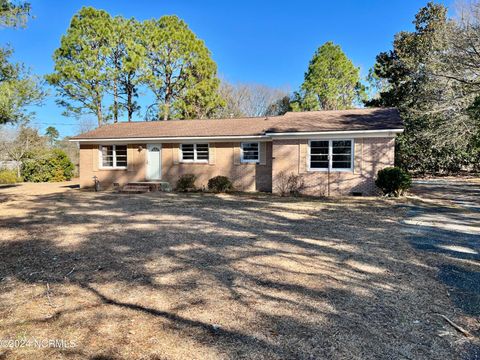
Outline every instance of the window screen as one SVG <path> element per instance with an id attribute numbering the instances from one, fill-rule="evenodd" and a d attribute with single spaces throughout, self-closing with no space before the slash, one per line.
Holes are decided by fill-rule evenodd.
<path id="1" fill-rule="evenodd" d="M 310 169 L 317 170 L 317 169 L 324 170 L 348 170 L 352 169 L 353 155 L 353 140 L 312 140 L 310 143 Z"/>
<path id="2" fill-rule="evenodd" d="M 122 168 L 127 167 L 127 145 L 103 145 L 100 147 L 101 153 L 101 163 L 102 167 L 120 167 Z"/>
<path id="3" fill-rule="evenodd" d="M 340 140 L 336 141 L 332 141 L 332 169 L 347 169 L 351 168 L 352 144 L 351 140 Z"/>
<path id="4" fill-rule="evenodd" d="M 247 162 L 258 162 L 259 160 L 259 145 L 258 141 L 253 143 L 243 143 L 241 144 L 242 152 L 242 161 Z"/>
<path id="5" fill-rule="evenodd" d="M 310 146 L 310 167 L 316 169 L 328 169 L 329 165 L 329 141 L 311 141 Z"/>
<path id="6" fill-rule="evenodd" d="M 181 150 L 181 157 L 182 161 L 189 162 L 208 162 L 209 158 L 209 147 L 208 142 L 204 144 L 181 144 L 180 148 Z"/>

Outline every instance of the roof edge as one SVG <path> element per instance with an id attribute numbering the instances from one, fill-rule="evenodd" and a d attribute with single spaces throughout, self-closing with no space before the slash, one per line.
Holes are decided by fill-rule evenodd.
<path id="1" fill-rule="evenodd" d="M 71 142 L 93 143 L 123 141 L 133 141 L 137 142 L 142 141 L 158 141 L 167 142 L 190 141 L 207 141 L 218 142 L 222 141 L 235 140 L 239 141 L 244 140 L 270 140 L 274 138 L 300 138 L 322 136 L 337 136 L 335 135 L 354 137 L 393 137 L 405 130 L 398 128 L 396 129 L 364 130 L 326 131 L 318 132 L 267 132 L 263 135 L 228 136 L 215 136 L 181 137 L 128 137 L 106 138 L 86 138 L 74 137 L 68 140 Z"/>

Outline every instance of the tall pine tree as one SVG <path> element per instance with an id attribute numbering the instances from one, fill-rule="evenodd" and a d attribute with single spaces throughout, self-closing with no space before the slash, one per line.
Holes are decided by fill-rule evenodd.
<path id="1" fill-rule="evenodd" d="M 295 94 L 295 98 L 292 104 L 292 109 L 297 111 L 304 110 L 335 110 L 352 108 L 359 99 L 363 91 L 363 87 L 360 83 L 360 71 L 345 54 L 340 47 L 331 42 L 327 42 L 316 51 L 305 74 L 305 78 L 300 91 Z"/>
<path id="2" fill-rule="evenodd" d="M 218 93 L 219 80 L 217 76 L 217 67 L 203 41 L 197 38 L 184 22 L 176 16 L 165 16 L 157 20 L 145 21 L 142 40 L 145 51 L 145 71 L 143 79 L 156 97 L 157 119 L 167 120 L 171 118 L 205 118 L 213 114 L 223 102 Z"/>
<path id="3" fill-rule="evenodd" d="M 57 103 L 66 108 L 66 113 L 71 115 L 92 114 L 97 118 L 98 126 L 103 125 L 106 119 L 104 103 L 104 99 L 108 86 L 109 75 L 107 71 L 107 60 L 110 54 L 110 45 L 111 17 L 107 12 L 90 7 L 84 7 L 73 17 L 66 34 L 62 37 L 60 46 L 55 52 L 53 57 L 55 62 L 54 72 L 46 77 L 47 81 L 56 88 L 60 98 Z"/>

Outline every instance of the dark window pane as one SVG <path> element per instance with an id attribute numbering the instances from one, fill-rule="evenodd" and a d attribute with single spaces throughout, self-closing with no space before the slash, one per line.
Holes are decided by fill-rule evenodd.
<path id="1" fill-rule="evenodd" d="M 259 144 L 257 143 L 242 143 L 241 148 L 242 146 L 243 158 L 244 160 L 257 161 L 259 160 Z"/>
<path id="2" fill-rule="evenodd" d="M 351 141 L 349 140 L 343 140 L 341 141 L 332 141 L 332 153 L 335 154 L 351 154 Z"/>
<path id="3" fill-rule="evenodd" d="M 311 150 L 311 154 L 319 154 L 328 155 L 328 148 L 312 148 Z"/>
<path id="4" fill-rule="evenodd" d="M 335 162 L 350 162 L 351 160 L 351 156 L 349 155 L 336 155 L 334 154 L 332 158 L 332 161 Z"/>
<path id="5" fill-rule="evenodd" d="M 181 144 L 182 158 L 184 160 L 194 160 L 194 144 Z"/>
<path id="6" fill-rule="evenodd" d="M 324 147 L 328 148 L 329 144 L 329 142 L 327 141 L 311 141 L 310 146 L 313 147 Z"/>
<path id="7" fill-rule="evenodd" d="M 126 155 L 127 153 L 127 146 L 125 145 L 117 145 L 115 148 L 117 155 Z"/>
<path id="8" fill-rule="evenodd" d="M 246 160 L 258 160 L 258 152 L 254 152 L 246 153 L 244 151 L 243 158 Z"/>
<path id="9" fill-rule="evenodd" d="M 181 147 L 183 151 L 193 151 L 194 148 L 194 144 L 182 144 Z"/>
<path id="10" fill-rule="evenodd" d="M 328 161 L 311 161 L 310 166 L 312 168 L 327 169 L 328 167 Z"/>
<path id="11" fill-rule="evenodd" d="M 194 158 L 194 153 L 192 152 L 187 152 L 183 151 L 182 155 L 182 159 L 185 160 L 193 160 Z"/>
<path id="12" fill-rule="evenodd" d="M 341 169 L 346 169 L 351 168 L 351 163 L 349 162 L 332 162 L 332 168 Z"/>
<path id="13" fill-rule="evenodd" d="M 310 168 L 317 169 L 328 169 L 328 164 L 329 142 L 327 141 L 310 141 Z"/>
<path id="14" fill-rule="evenodd" d="M 209 151 L 208 144 L 197 144 L 196 146 L 197 156 L 197 160 L 208 160 Z"/>
<path id="15" fill-rule="evenodd" d="M 351 145 L 351 140 L 338 140 L 336 141 L 332 141 L 332 146 L 335 147 L 350 147 Z"/>
<path id="16" fill-rule="evenodd" d="M 116 162 L 115 166 L 120 167 L 126 167 L 127 165 L 127 146 L 125 145 L 117 145 L 116 147 L 115 145 Z"/>

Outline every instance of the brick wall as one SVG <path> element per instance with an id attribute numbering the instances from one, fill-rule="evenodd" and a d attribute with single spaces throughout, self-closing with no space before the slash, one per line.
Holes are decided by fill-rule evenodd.
<path id="1" fill-rule="evenodd" d="M 174 186 L 179 177 L 184 174 L 191 173 L 197 176 L 196 186 L 201 187 L 207 187 L 208 180 L 213 177 L 220 175 L 229 177 L 232 181 L 236 189 L 243 191 L 271 191 L 271 150 L 272 148 L 271 143 L 260 143 L 260 164 L 244 163 L 240 163 L 240 143 L 210 143 L 209 163 L 181 163 L 178 158 L 179 154 L 179 144 L 163 144 L 162 151 L 162 179 L 169 182 Z"/>
<path id="2" fill-rule="evenodd" d="M 128 160 L 127 169 L 101 169 L 99 165 L 100 160 L 99 149 L 99 145 L 82 145 L 80 147 L 79 173 L 80 181 L 80 187 L 84 188 L 93 187 L 94 183 L 93 176 L 97 176 L 103 188 L 110 187 L 113 183 L 125 184 L 129 182 L 140 181 L 145 181 L 145 170 L 146 144 L 131 144 L 127 145 L 127 158 Z"/>
<path id="3" fill-rule="evenodd" d="M 239 191 L 269 191 L 278 192 L 278 181 L 280 172 L 298 174 L 304 178 L 306 186 L 305 194 L 314 195 L 347 195 L 357 191 L 367 195 L 377 194 L 377 190 L 374 181 L 377 171 L 388 166 L 394 166 L 394 138 L 366 138 L 354 140 L 354 168 L 352 172 L 327 172 L 308 171 L 308 140 L 277 140 L 261 143 L 260 164 L 240 163 L 240 143 L 210 143 L 210 163 L 179 163 L 179 144 L 162 144 L 162 180 L 170 182 L 174 187 L 181 174 L 194 173 L 197 177 L 197 187 L 206 187 L 209 179 L 218 175 L 228 176 Z M 128 149 L 128 169 L 118 170 L 99 169 L 99 145 L 80 145 L 80 187 L 93 187 L 93 176 L 97 176 L 104 188 L 114 183 L 123 183 L 146 180 L 146 144 L 129 144 Z"/>
<path id="4" fill-rule="evenodd" d="M 374 182 L 378 170 L 394 164 L 394 138 L 361 138 L 354 141 L 354 166 L 352 172 L 330 172 L 308 171 L 308 140 L 273 140 L 273 169 L 272 173 L 273 183 L 272 191 L 277 193 L 282 171 L 286 174 L 298 174 L 302 176 L 306 185 L 304 194 L 320 196 L 327 195 L 348 195 L 354 192 L 358 192 L 367 195 L 375 195 L 378 191 Z"/>
<path id="5" fill-rule="evenodd" d="M 218 175 L 227 176 L 232 180 L 236 189 L 244 191 L 271 191 L 272 183 L 272 163 L 271 158 L 272 144 L 264 142 L 260 144 L 260 164 L 240 163 L 240 143 L 210 143 L 209 163 L 179 163 L 179 144 L 162 144 L 162 180 L 170 182 L 174 187 L 179 177 L 183 174 L 191 173 L 197 176 L 196 185 L 200 188 L 207 185 L 209 179 Z M 104 189 L 115 183 L 123 185 L 129 182 L 146 181 L 146 159 L 147 153 L 145 144 L 129 144 L 127 158 L 128 164 L 127 169 L 99 169 L 99 145 L 80 145 L 80 187 L 93 187 L 93 176 L 97 176 Z"/>

